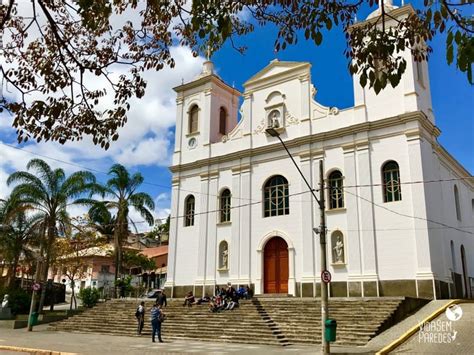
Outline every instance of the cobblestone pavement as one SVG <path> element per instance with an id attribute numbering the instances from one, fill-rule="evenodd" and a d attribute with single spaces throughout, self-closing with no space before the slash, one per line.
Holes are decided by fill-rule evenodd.
<path id="1" fill-rule="evenodd" d="M 423 325 L 423 331 L 419 331 L 415 334 L 406 342 L 396 349 L 391 353 L 404 354 L 474 354 L 474 303 L 459 304 L 463 312 L 462 318 L 456 321 L 449 321 L 444 312 L 428 325 Z"/>

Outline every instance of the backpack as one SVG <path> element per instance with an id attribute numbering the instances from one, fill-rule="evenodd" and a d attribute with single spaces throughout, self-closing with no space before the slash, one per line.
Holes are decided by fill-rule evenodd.
<path id="1" fill-rule="evenodd" d="M 158 321 L 162 323 L 163 322 L 165 321 L 166 317 L 166 315 L 162 312 L 161 311 L 158 319 Z"/>

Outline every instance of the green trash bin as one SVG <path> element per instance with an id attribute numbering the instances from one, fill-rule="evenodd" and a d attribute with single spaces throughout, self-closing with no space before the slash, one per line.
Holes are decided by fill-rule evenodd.
<path id="1" fill-rule="evenodd" d="M 30 323 L 33 327 L 34 326 L 38 324 L 38 320 L 39 314 L 38 312 L 33 312 L 30 317 Z"/>
<path id="2" fill-rule="evenodd" d="M 325 322 L 325 340 L 329 342 L 335 342 L 336 340 L 336 332 L 337 324 L 336 320 L 331 319 L 327 319 Z"/>

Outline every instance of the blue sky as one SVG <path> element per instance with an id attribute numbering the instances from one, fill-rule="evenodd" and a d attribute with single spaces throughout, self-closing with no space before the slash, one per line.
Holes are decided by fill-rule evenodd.
<path id="1" fill-rule="evenodd" d="M 55 143 L 30 143 L 19 145 L 15 143 L 15 130 L 10 127 L 11 119 L 4 114 L 0 119 L 0 141 L 24 149 L 18 150 L 0 144 L 0 198 L 6 196 L 10 190 L 5 183 L 8 174 L 19 169 L 25 169 L 27 161 L 35 156 L 28 151 L 55 158 L 64 162 L 45 159 L 54 167 L 60 166 L 70 173 L 79 168 L 65 163 L 77 164 L 104 172 L 115 162 L 123 163 L 132 172 L 139 171 L 144 175 L 146 182 L 142 189 L 153 196 L 157 205 L 156 216 L 162 218 L 169 213 L 171 177 L 168 168 L 174 143 L 175 97 L 171 88 L 181 83 L 182 77 L 187 82 L 199 73 L 204 57 L 193 58 L 188 50 L 174 47 L 173 52 L 177 60 L 176 69 L 150 74 L 148 91 L 144 98 L 133 103 L 128 124 L 121 131 L 121 137 L 107 153 L 87 141 L 61 146 Z M 272 47 L 277 32 L 271 27 L 260 28 L 237 42 L 249 47 L 243 56 L 228 45 L 214 55 L 212 59 L 219 74 L 225 81 L 241 90 L 244 82 L 274 59 L 294 61 L 306 61 L 312 63 L 312 81 L 318 91 L 316 100 L 326 106 L 349 107 L 353 105 L 352 79 L 347 70 L 347 60 L 344 56 L 345 43 L 342 31 L 335 29 L 325 34 L 323 44 L 318 48 L 300 36 L 298 45 L 288 47 L 285 51 L 275 54 Z M 442 130 L 439 142 L 470 172 L 474 172 L 474 91 L 463 73 L 446 64 L 444 39 L 441 35 L 431 44 L 434 50 L 429 63 L 433 107 L 437 126 Z M 104 181 L 107 175 L 98 173 L 98 179 Z M 78 208 L 74 213 L 84 213 L 83 209 Z M 358 17 L 363 18 L 368 14 L 367 10 Z M 137 216 L 133 216 L 137 221 L 142 219 Z"/>

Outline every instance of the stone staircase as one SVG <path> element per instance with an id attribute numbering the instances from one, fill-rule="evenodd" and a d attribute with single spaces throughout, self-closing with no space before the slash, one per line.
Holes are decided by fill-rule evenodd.
<path id="1" fill-rule="evenodd" d="M 259 298 L 248 301 L 241 301 L 240 307 L 232 311 L 224 311 L 220 313 L 209 313 L 207 304 L 182 307 L 182 300 L 170 300 L 165 311 L 167 318 L 163 326 L 163 339 L 188 339 L 242 343 L 250 343 L 286 346 L 301 343 L 320 343 L 321 337 L 320 324 L 321 314 L 320 300 L 311 298 Z M 390 318 L 403 302 L 403 298 L 391 299 L 332 299 L 329 304 L 329 317 L 337 320 L 337 344 L 364 345 L 382 329 L 382 325 Z M 61 331 L 102 333 L 106 334 L 135 336 L 137 325 L 134 314 L 139 301 L 133 300 L 111 300 L 66 320 L 51 324 L 49 329 Z M 147 312 L 143 336 L 150 335 L 149 311 L 153 301 L 145 299 Z"/>

